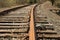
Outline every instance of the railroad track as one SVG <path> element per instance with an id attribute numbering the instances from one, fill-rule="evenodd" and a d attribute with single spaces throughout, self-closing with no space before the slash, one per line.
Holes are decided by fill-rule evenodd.
<path id="1" fill-rule="evenodd" d="M 44 13 L 41 9 L 39 11 L 38 9 L 40 8 L 37 8 L 38 6 L 41 7 L 37 4 L 33 4 L 35 5 L 31 5 L 26 7 L 15 9 L 17 8 L 13 9 L 7 10 L 0 13 L 4 13 L 0 15 L 0 40 L 59 40 L 60 36 L 60 35 L 57 35 L 57 33 L 54 28 L 54 25 L 50 23 L 47 16 L 45 15 L 48 15 Z M 42 12 L 43 12 L 43 13 L 42 14 Z"/>
<path id="2" fill-rule="evenodd" d="M 35 29 L 36 36 L 36 40 L 60 40 L 59 37 L 60 39 L 60 35 L 56 33 L 58 32 L 55 30 L 55 28 L 54 24 L 51 23 L 48 16 L 52 16 L 51 15 L 46 15 L 49 13 L 50 14 L 50 12 L 48 12 L 49 10 L 46 11 L 46 9 L 43 9 L 41 6 L 43 5 L 38 5 L 36 9 L 35 10 L 35 18 L 34 16 L 35 20 L 35 27 L 36 31 Z M 51 14 L 52 14 L 52 13 L 51 12 Z"/>
<path id="3" fill-rule="evenodd" d="M 5 10 L 6 11 L 0 12 L 1 15 L 0 15 L 0 40 L 35 40 L 35 33 L 34 33 L 34 28 L 33 28 L 34 27 L 34 23 L 33 23 L 33 10 L 35 9 L 36 4 L 35 5 L 30 5 L 31 6 L 23 7 L 23 8 L 20 8 L 18 7 L 18 8 L 13 8 L 13 9 Z M 31 31 L 31 29 L 33 30 Z M 32 27 L 31 26 L 32 25 Z M 32 16 L 31 16 L 32 15 Z M 32 24 L 31 23 L 32 23 Z M 33 29 L 32 28 L 33 28 Z"/>

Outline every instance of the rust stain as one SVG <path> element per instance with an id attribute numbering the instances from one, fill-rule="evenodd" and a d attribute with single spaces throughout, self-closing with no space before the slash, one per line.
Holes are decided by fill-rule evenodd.
<path id="1" fill-rule="evenodd" d="M 30 16 L 30 27 L 29 36 L 29 40 L 35 40 L 35 36 L 34 27 L 34 21 L 33 12 L 33 8 L 32 6 L 30 13 L 31 13 Z"/>

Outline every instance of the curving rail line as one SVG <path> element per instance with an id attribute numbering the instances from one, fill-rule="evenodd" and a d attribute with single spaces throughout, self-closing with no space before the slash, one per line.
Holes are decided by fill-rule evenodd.
<path id="1" fill-rule="evenodd" d="M 47 40 L 45 39 L 49 40 L 49 39 L 53 40 L 54 39 L 59 40 L 60 36 L 60 35 L 58 36 L 56 31 L 54 29 L 53 23 L 52 25 L 48 20 L 48 17 L 45 15 L 48 15 L 44 13 L 46 12 L 42 12 L 44 11 L 40 8 L 39 12 L 36 8 L 40 5 L 39 4 L 35 4 L 33 5 L 26 6 L 20 7 L 18 7 L 6 10 L 2 12 L 0 12 L 0 40 Z M 39 9 L 39 8 L 38 7 L 38 9 Z"/>
<path id="2" fill-rule="evenodd" d="M 32 5 L 29 5 L 28 7 L 28 5 L 20 7 L 18 7 L 10 9 L 0 12 L 0 39 L 5 40 L 9 39 L 10 40 L 16 40 L 14 39 L 19 40 L 36 40 L 35 36 L 35 32 L 34 19 L 34 13 L 35 7 L 38 5 L 36 4 Z"/>

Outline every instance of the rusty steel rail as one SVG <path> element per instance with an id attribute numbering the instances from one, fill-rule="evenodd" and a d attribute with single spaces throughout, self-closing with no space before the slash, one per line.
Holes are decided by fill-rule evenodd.
<path id="1" fill-rule="evenodd" d="M 8 36 L 8 37 L 12 37 L 12 38 L 23 38 L 23 40 L 40 40 L 40 38 L 46 39 L 45 38 L 60 38 L 60 35 L 58 37 L 57 32 L 54 30 L 53 24 L 50 24 L 49 21 L 48 21 L 46 16 L 41 16 L 41 15 L 37 16 L 35 14 L 36 11 L 35 10 L 38 5 L 38 4 L 34 4 L 34 5 L 32 5 L 31 7 L 29 7 L 30 9 L 29 9 L 29 15 L 28 15 L 29 17 L 26 16 L 26 17 L 24 17 L 22 16 L 22 19 L 20 15 L 18 17 L 13 15 L 13 16 L 8 17 L 8 16 L 3 16 L 0 18 L 1 20 L 0 20 L 0 37 L 5 37 Z M 12 9 L 7 10 L 0 12 L 0 13 L 2 13 L 2 14 L 0 14 L 0 15 L 5 15 L 5 13 L 8 13 L 12 11 L 18 10 L 17 9 L 20 9 L 21 7 L 12 8 Z M 6 20 L 6 19 L 10 19 L 10 20 Z M 24 6 L 22 8 L 27 6 Z M 19 19 L 19 20 L 16 20 L 16 19 Z M 12 17 L 14 17 L 12 18 Z M 37 17 L 35 18 L 35 17 Z M 13 19 L 15 19 L 13 20 Z M 26 18 L 27 17 L 27 18 Z M 2 19 L 1 18 L 2 18 Z M 11 18 L 11 19 L 10 18 Z M 26 18 L 26 19 L 25 19 Z M 23 22 L 22 22 L 23 21 Z M 38 39 L 39 38 L 39 39 Z M 21 40 L 21 39 L 20 40 Z"/>
<path id="2" fill-rule="evenodd" d="M 18 17 L 15 17 L 15 16 L 10 16 L 9 18 L 8 16 L 3 16 L 10 13 L 11 11 L 14 11 L 21 8 L 26 7 L 30 5 L 23 6 L 23 7 L 16 7 L 16 8 L 12 8 L 7 10 L 4 10 L 4 11 L 0 12 L 0 15 L 2 19 L 0 20 L 0 28 L 1 30 L 0 30 L 0 33 L 3 33 L 3 34 L 1 34 L 0 38 L 2 36 L 2 37 L 6 37 L 7 35 L 8 37 L 12 37 L 13 38 L 13 37 L 17 37 L 18 38 L 18 37 L 24 37 L 27 38 L 27 40 L 29 39 L 29 40 L 36 40 L 36 38 L 35 38 L 35 26 L 34 26 L 35 24 L 34 24 L 34 10 L 35 10 L 35 8 L 36 8 L 37 4 L 31 6 L 30 12 L 29 12 L 30 13 L 29 16 L 30 18 L 28 18 L 29 19 L 29 21 L 28 20 L 25 20 L 25 22 L 20 22 L 20 21 L 23 21 L 24 19 L 23 20 L 20 20 L 22 18 L 18 16 Z M 15 20 L 16 19 L 19 17 L 19 20 Z M 7 20 L 11 18 L 12 20 Z M 19 33 L 24 33 L 19 35 Z M 13 21 L 13 19 L 16 21 Z M 3 15 L 2 17 L 1 15 Z M 31 23 L 29 24 L 29 22 Z M 11 17 L 14 17 L 14 18 Z M 10 23 L 10 22 L 12 22 Z M 16 27 L 14 28 L 14 27 Z M 23 30 L 23 29 L 25 29 Z M 30 31 L 28 32 L 28 31 Z M 6 34 L 4 35 L 4 34 Z M 23 17 L 24 18 L 24 17 Z M 25 24 L 24 24 L 25 23 Z M 18 34 L 17 34 L 18 33 Z M 24 35 L 23 35 L 24 34 Z M 24 40 L 25 40 L 25 39 Z"/>
<path id="3" fill-rule="evenodd" d="M 29 33 L 30 37 L 29 40 L 35 40 L 35 36 L 34 27 L 34 21 L 33 12 L 33 8 L 35 7 L 32 7 L 31 11 L 30 14 L 31 12 L 30 24 L 30 35 Z"/>
<path id="4" fill-rule="evenodd" d="M 21 7 L 19 6 L 19 7 L 15 7 L 10 9 L 8 9 L 1 12 L 0 12 L 0 18 L 1 20 L 0 20 L 0 37 L 3 37 L 4 38 L 8 36 L 8 37 L 12 37 L 13 38 L 15 37 L 15 38 L 20 38 L 20 40 L 21 40 L 21 38 L 24 38 L 23 40 L 27 39 L 28 40 L 29 37 L 28 37 L 29 35 L 28 35 L 28 31 L 29 31 L 29 20 L 28 20 L 29 19 L 27 16 L 25 17 L 23 15 L 22 17 L 20 15 L 18 17 L 13 15 L 13 16 L 8 17 L 8 16 L 4 16 L 8 14 L 13 11 L 14 12 L 15 10 L 21 9 L 21 8 L 27 7 L 31 5 L 24 5 L 24 6 L 21 6 Z M 17 21 L 16 19 L 18 19 Z M 25 19 L 25 18 L 27 18 Z M 16 14 L 15 15 L 16 15 Z M 2 18 L 2 19 L 1 18 Z M 14 20 L 15 20 L 15 21 Z M 5 39 L 4 39 L 5 40 Z"/>
<path id="5" fill-rule="evenodd" d="M 29 36 L 29 40 L 36 40 L 35 28 L 35 26 L 34 21 L 35 23 L 34 19 L 34 15 L 35 9 L 37 5 L 36 3 L 34 6 L 32 6 L 30 13 L 30 27 Z"/>

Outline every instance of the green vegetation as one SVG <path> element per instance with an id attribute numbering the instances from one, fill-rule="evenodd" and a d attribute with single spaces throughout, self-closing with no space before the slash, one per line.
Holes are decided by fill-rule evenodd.
<path id="1" fill-rule="evenodd" d="M 0 0 L 0 7 L 8 7 L 16 5 L 25 4 L 29 4 L 36 3 L 36 0 Z"/>
<path id="2" fill-rule="evenodd" d="M 59 7 L 60 7 L 60 0 L 55 0 L 55 5 Z"/>
<path id="3" fill-rule="evenodd" d="M 29 2 L 30 4 L 35 3 L 36 3 L 36 0 L 30 0 Z"/>
<path id="4" fill-rule="evenodd" d="M 9 6 L 16 5 L 16 0 L 0 0 L 0 7 L 5 7 Z"/>
<path id="5" fill-rule="evenodd" d="M 44 1 L 48 1 L 46 0 L 0 0 L 0 7 L 8 7 L 16 5 L 25 4 L 33 4 L 37 2 L 41 2 L 40 3 Z M 53 3 L 52 4 L 59 6 L 60 6 L 60 0 L 49 0 Z"/>

